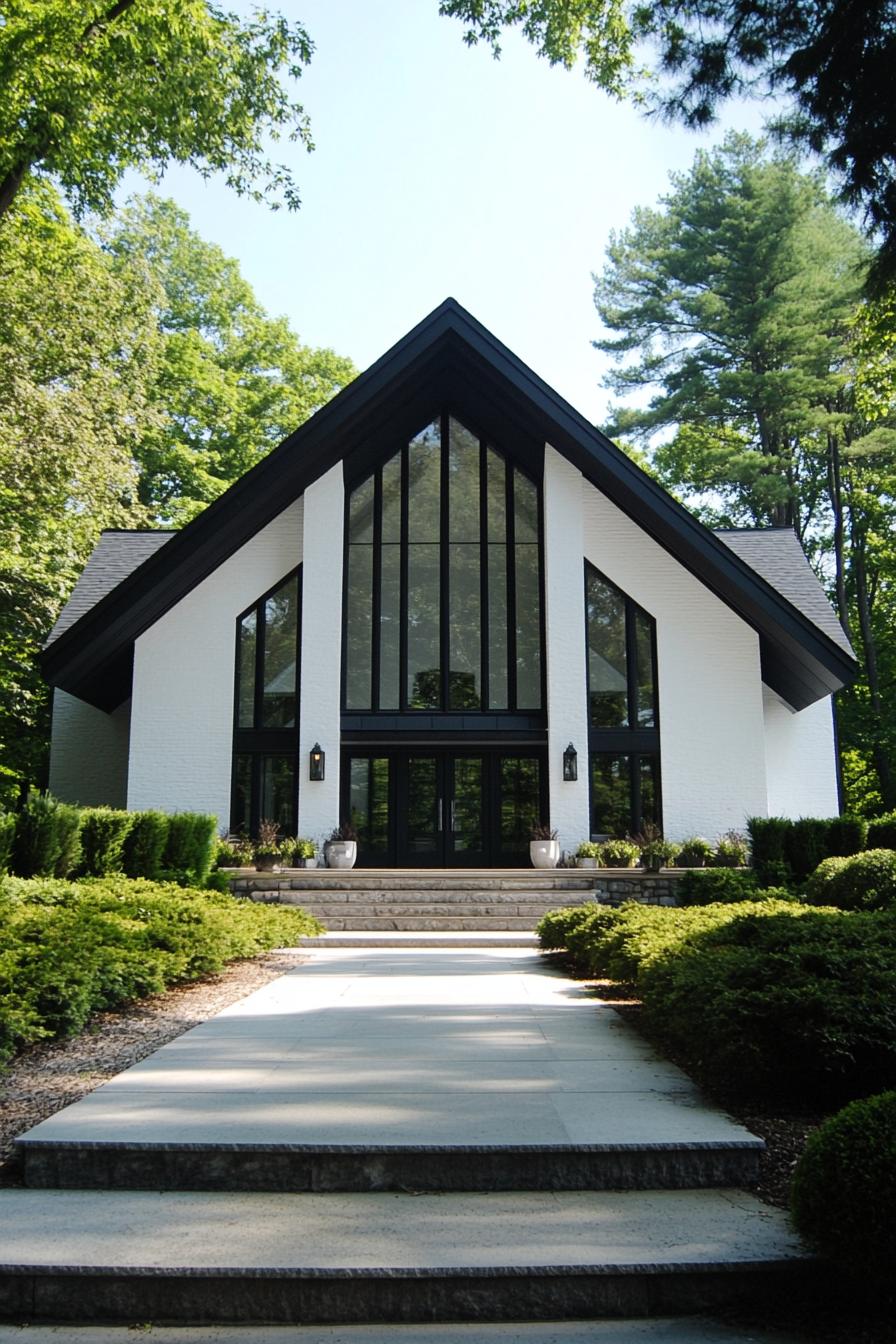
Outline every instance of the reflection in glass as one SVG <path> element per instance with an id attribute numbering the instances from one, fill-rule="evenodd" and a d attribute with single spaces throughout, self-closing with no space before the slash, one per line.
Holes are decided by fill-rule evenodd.
<path id="1" fill-rule="evenodd" d="M 417 709 L 437 709 L 441 707 L 440 618 L 440 546 L 416 544 L 408 547 L 408 673 L 407 692 L 409 707 Z"/>
<path id="2" fill-rule="evenodd" d="M 487 452 L 487 529 L 489 542 L 504 542 L 506 538 L 506 465 L 504 459 L 490 447 Z"/>
<path id="3" fill-rule="evenodd" d="M 262 727 L 294 727 L 296 719 L 298 608 L 298 579 L 293 577 L 265 601 L 264 609 L 265 634 L 264 639 Z"/>
<path id="4" fill-rule="evenodd" d="M 592 753 L 591 758 L 592 786 L 592 834 L 603 834 L 618 838 L 628 835 L 633 830 L 632 801 L 631 758 L 626 754 Z"/>
<path id="5" fill-rule="evenodd" d="M 346 704 L 348 708 L 370 708 L 372 691 L 372 601 L 373 546 L 352 544 L 349 548 L 347 576 L 346 631 Z"/>
<path id="6" fill-rule="evenodd" d="M 478 543 L 480 534 L 480 453 L 479 440 L 453 418 L 449 422 L 448 467 L 449 536 L 450 542 L 463 542 Z"/>
<path id="7" fill-rule="evenodd" d="M 438 542 L 440 538 L 441 465 L 439 421 L 435 421 L 411 441 L 408 448 L 408 541 L 413 542 Z"/>
<path id="8" fill-rule="evenodd" d="M 370 477 L 351 493 L 349 508 L 349 543 L 373 543 L 374 478 Z"/>
<path id="9" fill-rule="evenodd" d="M 381 859 L 388 854 L 389 842 L 389 759 L 384 757 L 353 757 L 350 762 L 349 803 L 350 819 L 359 835 L 359 852 L 369 859 Z"/>
<path id="10" fill-rule="evenodd" d="M 537 545 L 517 545 L 515 549 L 516 559 L 516 599 L 517 709 L 537 709 L 541 707 L 541 628 L 539 574 L 539 554 Z"/>
<path id="11" fill-rule="evenodd" d="M 520 472 L 514 470 L 514 514 L 515 540 L 517 544 L 538 544 L 538 499 L 536 485 Z"/>
<path id="12" fill-rule="evenodd" d="M 460 853 L 466 852 L 479 853 L 483 851 L 483 757 L 456 757 L 453 762 L 454 796 L 451 812 L 452 832 L 453 851 Z"/>
<path id="13" fill-rule="evenodd" d="M 532 828 L 539 822 L 540 806 L 539 771 L 539 760 L 535 757 L 503 757 L 500 762 L 500 846 L 502 851 L 509 853 L 527 853 Z"/>
<path id="14" fill-rule="evenodd" d="M 428 856 L 435 852 L 438 844 L 437 821 L 437 762 L 435 757 L 410 757 L 408 762 L 407 843 L 408 855 Z"/>
<path id="15" fill-rule="evenodd" d="M 401 452 L 385 463 L 382 469 L 382 542 L 387 543 L 398 543 L 401 539 Z"/>
<path id="16" fill-rule="evenodd" d="M 293 757 L 282 755 L 262 756 L 259 818 L 277 821 L 281 836 L 295 835 L 295 773 Z"/>
<path id="17" fill-rule="evenodd" d="M 642 829 L 644 823 L 652 823 L 658 826 L 660 821 L 658 804 L 659 796 L 659 785 L 658 776 L 659 758 L 655 755 L 642 755 L 639 759 L 640 799 L 640 817 L 637 823 L 637 830 Z"/>
<path id="18" fill-rule="evenodd" d="M 488 544 L 488 566 L 489 706 L 493 709 L 506 709 L 508 705 L 508 625 L 507 594 L 507 547 L 502 544 Z"/>
<path id="19" fill-rule="evenodd" d="M 379 708 L 384 709 L 398 709 L 400 685 L 400 546 L 391 543 L 382 545 L 381 552 L 380 669 L 380 689 Z"/>
<path id="20" fill-rule="evenodd" d="M 481 675 L 481 624 L 480 549 L 478 545 L 451 545 L 449 551 L 449 709 L 479 709 L 481 705 L 480 685 Z"/>
<path id="21" fill-rule="evenodd" d="M 253 759 L 249 753 L 237 753 L 234 759 L 234 776 L 233 803 L 231 821 L 231 829 L 237 834 L 249 836 L 251 832 L 252 767 Z"/>
<path id="22" fill-rule="evenodd" d="M 257 624 L 256 612 L 252 611 L 241 620 L 239 630 L 238 706 L 238 727 L 250 728 L 254 727 L 255 703 L 256 630 Z"/>
<path id="23" fill-rule="evenodd" d="M 603 580 L 589 567 L 587 571 L 587 627 L 589 708 L 591 726 L 602 728 L 624 727 L 628 725 L 625 601 L 621 593 Z"/>
<path id="24" fill-rule="evenodd" d="M 637 653 L 637 722 L 639 727 L 650 728 L 656 727 L 656 697 L 653 637 L 653 620 L 639 609 L 635 609 L 635 633 Z"/>

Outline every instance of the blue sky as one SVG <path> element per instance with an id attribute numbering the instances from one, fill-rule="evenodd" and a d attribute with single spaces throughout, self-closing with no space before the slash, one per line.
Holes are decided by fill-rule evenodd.
<path id="1" fill-rule="evenodd" d="M 636 205 L 653 205 L 668 184 L 668 172 L 688 168 L 698 148 L 712 144 L 730 127 L 759 132 L 763 110 L 760 105 L 734 106 L 712 132 L 699 135 L 659 125 L 598 91 L 580 73 L 552 69 L 513 33 L 507 37 L 500 63 L 483 47 L 467 48 L 458 21 L 439 18 L 437 0 L 279 0 L 276 9 L 307 26 L 317 51 L 297 90 L 312 120 L 315 153 L 291 145 L 274 146 L 275 154 L 293 165 L 304 201 L 299 213 L 277 212 L 238 198 L 219 178 L 205 182 L 190 170 L 172 170 L 158 189 L 188 209 L 197 230 L 237 259 L 268 311 L 285 314 L 306 343 L 332 347 L 364 368 L 450 293 L 583 413 L 600 424 L 609 400 L 599 381 L 607 363 L 590 345 L 600 326 L 593 306 L 591 272 L 600 269 L 611 230 L 624 228 Z"/>

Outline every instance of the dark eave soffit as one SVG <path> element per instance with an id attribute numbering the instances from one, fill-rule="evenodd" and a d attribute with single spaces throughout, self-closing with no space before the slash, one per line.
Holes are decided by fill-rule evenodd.
<path id="1" fill-rule="evenodd" d="M 518 436 L 521 453 L 538 470 L 542 443 L 549 442 L 633 520 L 757 630 L 761 641 L 763 680 L 798 710 L 854 679 L 857 664 L 719 540 L 453 300 L 449 299 L 236 483 L 61 636 L 43 653 L 42 670 L 48 681 L 106 710 L 128 696 L 132 641 L 300 495 L 317 477 L 344 460 L 347 479 L 359 477 L 379 445 L 394 441 L 404 426 L 419 428 L 443 403 L 474 422 L 472 427 L 507 444 L 508 430 Z"/>

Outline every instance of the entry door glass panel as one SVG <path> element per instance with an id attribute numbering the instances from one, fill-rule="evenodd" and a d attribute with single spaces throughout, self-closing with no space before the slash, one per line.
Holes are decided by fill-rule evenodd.
<path id="1" fill-rule="evenodd" d="M 360 866 L 375 866 L 387 862 L 389 854 L 390 764 L 388 757 L 353 757 L 350 762 L 349 811 L 351 821 L 358 833 Z"/>
<path id="2" fill-rule="evenodd" d="M 540 761 L 538 757 L 507 756 L 500 758 L 499 799 L 500 827 L 500 848 L 503 855 L 527 855 L 532 827 L 540 822 Z"/>
<path id="3" fill-rule="evenodd" d="M 481 861 L 484 851 L 484 809 L 483 805 L 484 781 L 484 761 L 481 756 L 459 757 L 453 758 L 453 790 L 449 808 L 449 845 L 459 861 Z"/>
<path id="4" fill-rule="evenodd" d="M 439 788 L 439 762 L 436 756 L 410 756 L 407 762 L 407 816 L 406 847 L 407 860 L 412 866 L 415 862 L 432 863 L 438 857 L 441 839 L 440 817 L 441 803 Z"/>

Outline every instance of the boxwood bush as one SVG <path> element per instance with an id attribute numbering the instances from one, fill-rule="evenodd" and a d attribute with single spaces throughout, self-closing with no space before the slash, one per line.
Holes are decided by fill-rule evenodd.
<path id="1" fill-rule="evenodd" d="M 828 1120 L 809 1139 L 794 1174 L 791 1198 L 793 1217 L 799 1231 L 816 1250 L 842 1264 L 891 1286 L 896 1272 L 896 1091 L 890 1091 L 853 1102 Z"/>
<path id="2" fill-rule="evenodd" d="M 896 908 L 896 851 L 880 849 L 867 851 L 848 857 L 829 858 L 819 865 L 806 884 L 806 897 L 811 903 L 832 906 L 847 910 Z"/>
<path id="3" fill-rule="evenodd" d="M 728 868 L 712 868 L 704 870 L 689 870 L 676 882 L 675 891 L 679 906 L 693 906 L 753 899 L 762 894 L 753 871 L 740 871 Z"/>
<path id="4" fill-rule="evenodd" d="M 267 948 L 295 942 L 301 935 L 320 933 L 323 926 L 301 909 L 240 900 L 229 895 L 118 877 L 79 881 L 4 879 L 0 887 L 0 1063 L 5 1062 L 16 1050 L 51 1037 L 71 1034 L 81 1029 L 90 1014 L 221 969 L 230 960 L 252 956 Z"/>
<path id="5" fill-rule="evenodd" d="M 648 1027 L 666 1046 L 690 1061 L 710 1084 L 763 1101 L 778 1097 L 798 1104 L 844 1100 L 896 1084 L 896 1035 L 893 1016 L 896 1003 L 896 916 L 886 913 L 854 913 L 769 902 L 749 912 L 745 906 L 706 907 L 738 912 L 733 919 L 694 933 L 643 964 L 638 977 Z"/>

